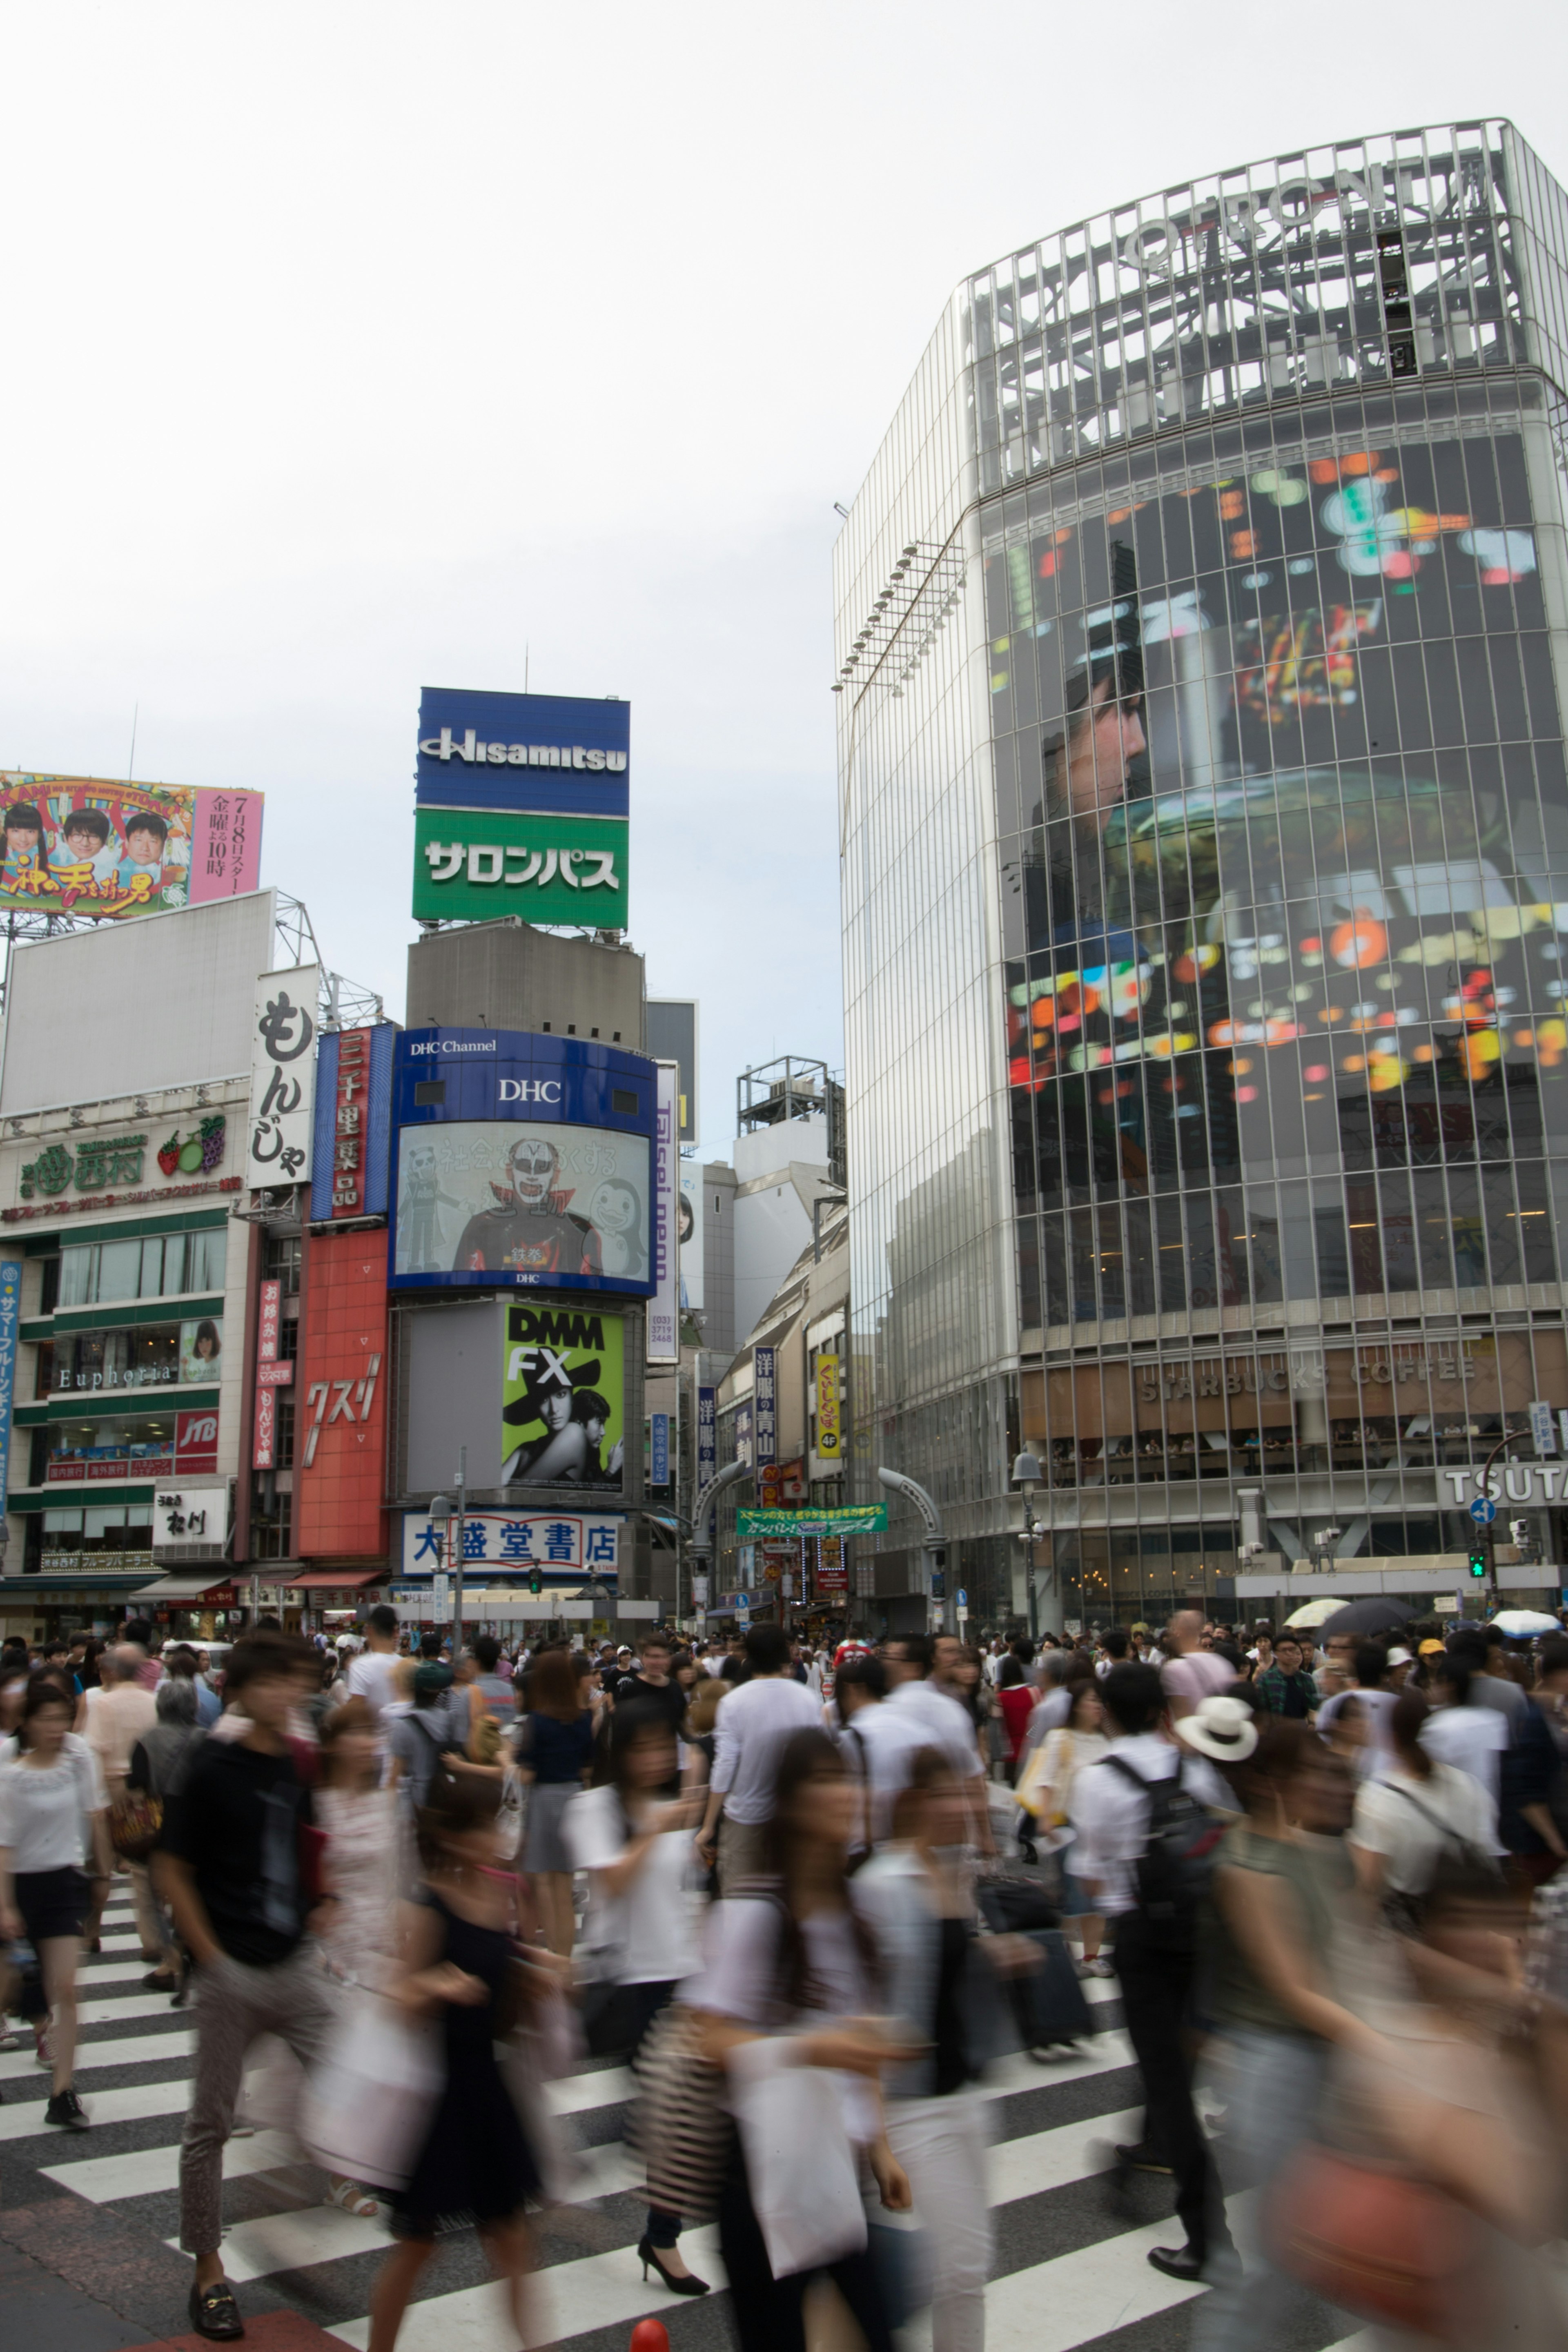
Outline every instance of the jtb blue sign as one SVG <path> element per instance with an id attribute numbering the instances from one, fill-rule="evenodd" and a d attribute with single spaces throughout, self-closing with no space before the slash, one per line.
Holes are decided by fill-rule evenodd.
<path id="1" fill-rule="evenodd" d="M 396 1134 L 395 1210 L 389 1280 L 397 1287 L 526 1286 L 648 1296 L 653 1286 L 651 1215 L 657 1071 L 650 1060 L 616 1046 L 542 1034 L 461 1029 L 405 1031 L 396 1041 L 392 1087 Z"/>
<path id="2" fill-rule="evenodd" d="M 22 1267 L 16 1260 L 0 1261 L 0 1516 L 4 1513 L 7 1490 L 8 1456 L 14 1394 Z"/>
<path id="3" fill-rule="evenodd" d="M 626 817 L 629 813 L 629 704 L 616 699 L 525 695 L 426 688 L 421 697 L 416 783 L 417 805 Z"/>

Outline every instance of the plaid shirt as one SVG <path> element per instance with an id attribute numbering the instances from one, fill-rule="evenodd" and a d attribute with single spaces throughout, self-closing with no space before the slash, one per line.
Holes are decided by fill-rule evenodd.
<path id="1" fill-rule="evenodd" d="M 1320 1700 L 1314 1678 L 1301 1667 L 1289 1676 L 1277 1663 L 1271 1664 L 1256 1677 L 1254 1686 L 1262 1706 L 1266 1710 L 1287 1716 L 1307 1717 L 1315 1711 Z M 1292 1704 L 1292 1694 L 1298 1694 L 1300 1704 Z"/>

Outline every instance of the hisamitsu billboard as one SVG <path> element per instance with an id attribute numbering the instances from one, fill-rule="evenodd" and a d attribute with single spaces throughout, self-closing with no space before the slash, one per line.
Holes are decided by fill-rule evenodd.
<path id="1" fill-rule="evenodd" d="M 629 813 L 629 703 L 612 698 L 563 697 L 425 688 L 421 695 L 416 782 L 417 806 L 542 813 L 626 818 Z"/>

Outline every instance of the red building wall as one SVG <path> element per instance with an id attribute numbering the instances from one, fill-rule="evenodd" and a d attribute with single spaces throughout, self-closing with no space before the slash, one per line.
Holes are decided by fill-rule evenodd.
<path id="1" fill-rule="evenodd" d="M 297 1371 L 294 1457 L 296 1551 L 302 1560 L 378 1562 L 387 1556 L 387 1515 L 383 1507 L 388 1349 L 385 1234 L 373 1231 L 312 1233 L 306 1255 L 302 1348 Z"/>

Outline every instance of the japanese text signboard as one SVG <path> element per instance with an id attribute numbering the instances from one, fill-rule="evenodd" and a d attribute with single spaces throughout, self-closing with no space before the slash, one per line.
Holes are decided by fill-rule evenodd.
<path id="1" fill-rule="evenodd" d="M 816 1453 L 822 1461 L 840 1459 L 842 1449 L 841 1396 L 838 1358 L 835 1355 L 826 1354 L 819 1357 L 816 1368 L 816 1412 L 817 1425 Z"/>
<path id="2" fill-rule="evenodd" d="M 16 1260 L 0 1260 L 0 1515 L 4 1512 L 7 1488 L 8 1457 L 14 1393 L 22 1266 Z"/>
<path id="3" fill-rule="evenodd" d="M 263 799 L 259 793 L 11 772 L 0 773 L 0 821 L 5 835 L 0 865 L 0 908 L 46 914 L 63 913 L 117 920 L 196 906 L 252 892 L 258 887 Z"/>
<path id="4" fill-rule="evenodd" d="M 465 1574 L 482 1570 L 499 1576 L 527 1576 L 531 1570 L 581 1572 L 591 1571 L 613 1584 L 617 1570 L 619 1516 L 605 1513 L 513 1512 L 485 1510 L 467 1513 L 463 1523 Z M 440 1563 L 441 1549 L 456 1522 L 442 1530 L 423 1512 L 404 1515 L 402 1572 L 405 1577 L 432 1574 Z"/>
<path id="5" fill-rule="evenodd" d="M 776 1461 L 776 1349 L 771 1346 L 758 1346 L 753 1352 L 753 1466 L 760 1470 Z"/>
<path id="6" fill-rule="evenodd" d="M 652 1269 L 654 1287 L 648 1301 L 647 1326 L 647 1360 L 651 1364 L 679 1361 L 679 1071 L 672 1063 L 657 1064 L 652 1213 Z"/>
<path id="7" fill-rule="evenodd" d="M 699 1386 L 697 1392 L 697 1488 L 700 1496 L 710 1486 L 717 1471 L 716 1414 L 716 1390 L 710 1386 Z"/>
<path id="8" fill-rule="evenodd" d="M 258 983 L 252 1035 L 251 1087 L 246 1179 L 253 1188 L 296 1184 L 310 1177 L 314 1097 L 316 1018 L 321 977 L 318 966 L 304 966 L 262 975 Z"/>
<path id="9" fill-rule="evenodd" d="M 489 919 L 511 911 L 530 921 L 580 923 L 617 930 L 626 927 L 630 706 L 619 699 L 533 696 L 426 688 L 421 698 L 417 759 L 414 913 L 419 919 Z"/>

